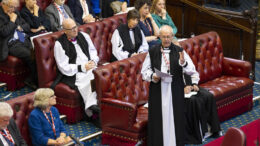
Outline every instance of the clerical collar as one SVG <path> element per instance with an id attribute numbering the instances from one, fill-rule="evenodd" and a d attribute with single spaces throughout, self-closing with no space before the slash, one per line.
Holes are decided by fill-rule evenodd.
<path id="1" fill-rule="evenodd" d="M 73 39 L 67 39 L 71 42 L 76 42 L 78 40 L 75 38 L 71 38 Z"/>
<path id="2" fill-rule="evenodd" d="M 163 48 L 163 50 L 169 50 L 169 46 L 168 48 Z"/>

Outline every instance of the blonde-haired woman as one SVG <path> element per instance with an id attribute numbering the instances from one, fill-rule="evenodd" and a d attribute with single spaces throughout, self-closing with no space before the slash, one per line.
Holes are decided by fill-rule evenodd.
<path id="1" fill-rule="evenodd" d="M 153 0 L 152 7 L 151 5 L 151 10 L 152 16 L 158 27 L 161 28 L 161 26 L 166 25 L 167 25 L 171 26 L 173 30 L 173 32 L 174 36 L 177 32 L 177 28 L 172 20 L 172 19 L 169 15 L 166 10 L 165 0 Z"/>
<path id="2" fill-rule="evenodd" d="M 34 99 L 34 106 L 35 108 L 31 113 L 29 117 L 28 122 L 30 130 L 30 134 L 32 139 L 32 144 L 36 146 L 55 145 L 62 145 L 67 143 L 71 141 L 71 139 L 67 134 L 62 122 L 59 117 L 60 116 L 58 111 L 54 106 L 56 103 L 56 97 L 53 90 L 49 88 L 40 88 L 35 92 Z"/>

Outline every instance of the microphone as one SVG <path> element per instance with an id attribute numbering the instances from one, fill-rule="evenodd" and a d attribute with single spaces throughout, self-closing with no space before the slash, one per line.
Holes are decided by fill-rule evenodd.
<path id="1" fill-rule="evenodd" d="M 78 139 L 71 134 L 69 136 L 75 141 L 77 145 L 82 146 L 84 146 Z"/>

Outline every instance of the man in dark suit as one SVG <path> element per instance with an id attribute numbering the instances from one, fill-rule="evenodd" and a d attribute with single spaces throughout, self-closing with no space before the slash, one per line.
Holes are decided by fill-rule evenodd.
<path id="1" fill-rule="evenodd" d="M 74 20 L 73 14 L 71 12 L 69 7 L 65 4 L 64 5 L 65 0 L 54 0 L 53 3 L 52 3 L 45 9 L 45 13 L 47 17 L 50 21 L 51 25 L 51 30 L 53 31 L 57 31 L 62 30 L 62 23 L 64 20 L 65 19 L 70 18 Z"/>
<path id="2" fill-rule="evenodd" d="M 76 22 L 82 25 L 82 24 L 92 22 L 96 21 L 95 20 L 95 14 L 92 8 L 92 6 L 90 0 L 68 0 L 68 3 L 67 3 L 72 13 L 75 18 Z"/>
<path id="3" fill-rule="evenodd" d="M 20 146 L 27 146 L 26 142 L 25 141 L 21 135 L 19 130 L 13 118 L 12 119 L 13 113 L 13 111 L 11 107 L 8 103 L 4 102 L 0 102 L 0 146 L 6 146 L 4 145 L 15 146 L 13 145 Z"/>
<path id="4" fill-rule="evenodd" d="M 31 74 L 30 78 L 28 78 L 26 83 L 30 83 L 30 85 L 35 84 L 33 85 L 35 88 L 37 80 L 37 76 L 35 62 L 32 60 L 31 55 L 31 50 L 32 46 L 28 36 L 27 33 L 30 32 L 30 27 L 20 15 L 20 13 L 14 9 L 19 5 L 19 0 L 2 0 L 2 5 L 0 8 L 0 61 L 4 61 L 7 57 L 9 55 L 11 55 L 19 58 L 23 60 L 31 70 Z"/>

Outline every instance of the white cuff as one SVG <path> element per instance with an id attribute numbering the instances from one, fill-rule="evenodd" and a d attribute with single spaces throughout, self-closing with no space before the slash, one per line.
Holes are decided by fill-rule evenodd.
<path id="1" fill-rule="evenodd" d="M 85 69 L 85 64 L 82 64 L 81 66 L 82 72 L 87 72 L 86 67 Z"/>

